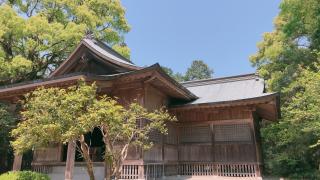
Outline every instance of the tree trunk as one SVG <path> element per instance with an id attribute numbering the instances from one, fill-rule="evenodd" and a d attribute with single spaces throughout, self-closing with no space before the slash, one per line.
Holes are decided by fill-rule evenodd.
<path id="1" fill-rule="evenodd" d="M 76 146 L 74 141 L 69 141 L 68 144 L 67 156 L 65 172 L 65 180 L 72 180 L 73 178 L 74 163 L 75 157 L 75 146 Z"/>
<path id="2" fill-rule="evenodd" d="M 115 176 L 117 180 L 120 179 L 121 175 L 121 171 L 120 170 L 121 166 L 117 165 L 118 167 L 115 168 Z"/>
<path id="3" fill-rule="evenodd" d="M 20 171 L 21 170 L 22 160 L 23 155 L 22 155 L 15 153 L 14 156 L 14 161 L 12 170 L 15 171 Z"/>
<path id="4" fill-rule="evenodd" d="M 112 172 L 112 164 L 111 160 L 107 159 L 106 158 L 104 163 L 105 165 L 105 176 L 104 180 L 111 180 Z"/>
<path id="5" fill-rule="evenodd" d="M 105 145 L 104 163 L 105 167 L 105 176 L 104 180 L 111 180 L 113 173 L 113 157 L 111 155 L 113 151 L 113 148 L 109 138 L 108 137 L 107 129 L 104 125 L 101 129 L 101 131 L 103 135 L 103 141 Z"/>
<path id="6" fill-rule="evenodd" d="M 85 142 L 85 140 L 84 135 L 81 135 L 80 140 L 80 145 L 83 157 L 85 161 L 87 168 L 87 170 L 90 180 L 95 180 L 93 169 L 93 165 L 91 159 L 89 155 L 89 148 Z"/>

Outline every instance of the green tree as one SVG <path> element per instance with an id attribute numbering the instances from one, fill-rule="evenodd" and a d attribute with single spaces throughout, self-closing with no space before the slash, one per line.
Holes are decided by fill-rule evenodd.
<path id="1" fill-rule="evenodd" d="M 0 2 L 0 85 L 19 82 L 26 80 L 31 80 L 44 77 L 54 70 L 71 52 L 87 32 L 92 32 L 95 37 L 107 43 L 121 54 L 128 58 L 130 57 L 130 51 L 128 47 L 123 45 L 124 40 L 123 35 L 128 32 L 130 28 L 125 18 L 125 11 L 119 0 L 83 0 L 79 1 L 59 0 L 4 0 Z M 3 137 L 7 139 L 10 137 Z"/>
<path id="2" fill-rule="evenodd" d="M 8 157 L 11 153 L 12 155 L 12 148 L 8 145 L 10 144 L 9 142 L 11 139 L 9 135 L 9 132 L 14 128 L 16 123 L 16 119 L 13 114 L 9 112 L 9 107 L 6 105 L 2 103 L 0 103 L 0 155 L 1 153 L 0 161 L 1 165 L 0 169 L 0 173 L 2 171 L 10 170 L 8 168 Z"/>
<path id="3" fill-rule="evenodd" d="M 129 147 L 136 146 L 140 147 L 143 149 L 147 149 L 151 148 L 153 144 L 149 139 L 150 133 L 159 132 L 163 134 L 167 133 L 166 123 L 170 121 L 176 121 L 175 117 L 171 117 L 167 111 L 163 109 L 156 110 L 152 112 L 148 112 L 147 110 L 137 103 L 131 103 L 128 108 L 124 108 L 115 101 L 105 96 L 100 98 L 102 100 L 97 101 L 89 111 L 82 119 L 81 123 L 87 124 L 87 122 L 94 122 L 92 126 L 97 127 L 101 130 L 106 149 L 104 158 L 107 171 L 107 175 L 106 179 L 110 180 L 112 176 L 119 180 L 122 165 L 127 156 Z"/>
<path id="4" fill-rule="evenodd" d="M 191 65 L 188 69 L 184 77 L 184 80 L 187 81 L 196 80 L 212 78 L 213 70 L 206 64 L 201 60 L 194 60 Z"/>
<path id="5" fill-rule="evenodd" d="M 319 58 L 320 38 L 319 34 L 320 30 L 320 18 L 319 14 L 320 6 L 320 2 L 316 0 L 307 0 L 303 1 L 299 0 L 283 0 L 280 5 L 280 12 L 274 21 L 275 31 L 264 33 L 262 41 L 258 43 L 258 52 L 250 57 L 250 60 L 255 67 L 257 67 L 260 75 L 267 79 L 269 90 L 274 91 L 281 91 L 298 77 L 302 69 L 309 67 L 314 70 L 318 70 L 314 67 L 315 63 L 319 63 Z"/>
<path id="6" fill-rule="evenodd" d="M 24 105 L 24 110 L 21 114 L 25 120 L 19 123 L 16 129 L 12 130 L 12 134 L 15 139 L 12 144 L 16 153 L 21 153 L 30 149 L 47 146 L 53 143 L 65 143 L 74 141 L 80 143 L 79 149 L 86 163 L 88 172 L 90 179 L 94 179 L 92 160 L 90 159 L 89 152 L 90 148 L 84 138 L 85 134 L 94 130 L 94 128 L 100 128 L 103 136 L 103 141 L 105 144 L 105 163 L 108 170 L 107 177 L 109 180 L 112 175 L 118 177 L 121 169 L 123 160 L 126 158 L 129 147 L 133 145 L 141 146 L 143 148 L 149 148 L 152 144 L 148 139 L 150 131 L 157 130 L 165 134 L 167 130 L 165 124 L 167 121 L 174 120 L 165 110 L 158 110 L 151 113 L 136 103 L 132 103 L 127 109 L 117 103 L 117 101 L 106 96 L 98 97 L 96 92 L 97 88 L 95 84 L 87 85 L 82 81 L 78 86 L 72 86 L 67 89 L 51 88 L 41 88 L 26 96 L 26 102 Z M 145 121 L 144 125 L 140 127 L 140 119 Z"/>
<path id="7" fill-rule="evenodd" d="M 36 90 L 26 96 L 26 103 L 22 106 L 25 110 L 21 112 L 22 118 L 26 120 L 20 122 L 12 132 L 13 139 L 15 140 L 11 142 L 15 152 L 20 154 L 28 150 L 36 148 L 49 146 L 51 144 L 72 142 L 74 143 L 79 142 L 81 147 L 78 147 L 86 163 L 89 176 L 91 180 L 94 180 L 93 167 L 89 154 L 89 149 L 88 145 L 85 141 L 84 135 L 94 129 L 84 124 L 78 123 L 80 118 L 86 114 L 95 101 L 96 95 L 96 88 L 95 84 L 88 86 L 82 82 L 77 86 L 72 86 L 67 89 L 53 88 L 47 88 L 49 89 L 41 88 Z"/>
<path id="8" fill-rule="evenodd" d="M 178 82 L 180 82 L 184 81 L 184 77 L 181 73 L 177 72 L 178 73 L 174 73 L 172 69 L 167 67 L 162 66 L 162 68 L 167 74 Z"/>
<path id="9" fill-rule="evenodd" d="M 264 157 L 266 168 L 266 172 L 273 175 L 290 176 L 297 178 L 314 178 L 319 173 L 318 169 L 319 165 L 319 148 L 318 143 L 320 126 L 318 125 L 319 117 L 318 109 L 320 108 L 318 99 L 319 93 L 319 62 L 320 38 L 319 34 L 320 30 L 320 2 L 316 0 L 283 0 L 280 5 L 280 11 L 274 22 L 275 26 L 274 31 L 263 34 L 263 40 L 258 45 L 258 52 L 254 55 L 250 57 L 250 60 L 257 69 L 260 75 L 266 79 L 268 90 L 273 91 L 279 91 L 281 94 L 281 101 L 282 119 L 277 123 L 267 126 L 262 129 L 262 134 Z"/>
<path id="10" fill-rule="evenodd" d="M 162 66 L 162 69 L 170 76 L 174 79 L 179 82 L 195 80 L 198 80 L 212 78 L 213 72 L 213 70 L 205 63 L 201 60 L 194 60 L 191 65 L 187 70 L 187 71 L 185 75 L 178 72 L 176 73 L 170 68 Z"/>
<path id="11" fill-rule="evenodd" d="M 83 0 L 79 1 L 59 0 L 5 0 L 0 6 L 0 83 L 3 84 L 35 79 L 44 76 L 52 71 L 66 58 L 88 31 L 92 32 L 95 37 L 107 43 L 124 56 L 129 57 L 129 50 L 127 46 L 121 46 L 124 40 L 123 34 L 128 32 L 130 28 L 125 18 L 125 11 L 119 0 Z"/>
<path id="12" fill-rule="evenodd" d="M 282 115 L 283 117 L 279 123 L 272 124 L 262 129 L 262 135 L 265 165 L 268 174 L 298 178 L 310 178 L 315 179 L 318 172 L 319 159 L 320 125 L 320 92 L 320 73 L 308 70 L 301 70 L 301 76 L 291 83 L 289 89 L 299 89 L 284 105 L 282 108 Z"/>

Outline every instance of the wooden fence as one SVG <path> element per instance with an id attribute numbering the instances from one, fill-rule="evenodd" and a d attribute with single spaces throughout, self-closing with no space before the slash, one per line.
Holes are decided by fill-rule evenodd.
<path id="1" fill-rule="evenodd" d="M 257 172 L 258 168 L 258 165 L 254 163 L 234 163 L 230 164 L 222 163 L 186 163 L 182 164 L 179 164 L 179 173 L 180 175 L 193 176 L 216 176 L 237 177 L 256 177 L 258 176 Z"/>
<path id="2" fill-rule="evenodd" d="M 158 163 L 142 165 L 123 165 L 121 175 L 121 179 L 138 179 L 142 177 L 147 180 L 152 179 L 157 179 L 161 178 L 165 176 L 174 176 L 178 175 L 185 176 L 213 176 L 236 177 L 259 177 L 259 165 L 255 163 L 201 163 L 187 162 L 189 163 L 169 164 L 162 164 Z M 49 174 L 52 170 L 52 166 L 48 165 L 33 165 L 32 171 L 34 171 Z M 143 171 L 140 169 L 143 168 Z"/>

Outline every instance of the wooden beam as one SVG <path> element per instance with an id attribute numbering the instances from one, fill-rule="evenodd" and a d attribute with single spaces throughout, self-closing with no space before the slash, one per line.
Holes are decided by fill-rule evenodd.
<path id="1" fill-rule="evenodd" d="M 191 126 L 190 125 L 194 126 L 199 125 L 199 126 L 202 125 L 211 125 L 209 124 L 216 125 L 220 125 L 233 124 L 231 125 L 236 124 L 240 124 L 247 123 L 251 122 L 251 119 L 243 118 L 245 119 L 240 119 L 224 120 L 220 120 L 204 121 L 191 121 L 180 123 L 178 123 L 178 125 L 179 127 L 187 125 Z"/>
<path id="2" fill-rule="evenodd" d="M 139 165 L 138 168 L 138 179 L 145 179 L 144 174 L 145 174 L 144 170 L 145 172 L 144 167 L 144 165 Z"/>
<path id="3" fill-rule="evenodd" d="M 65 171 L 65 180 L 71 180 L 73 179 L 73 175 L 75 159 L 75 155 L 76 145 L 74 141 L 69 141 L 68 144 L 67 157 Z"/>
<path id="4" fill-rule="evenodd" d="M 256 118 L 255 118 L 253 113 L 251 113 L 251 118 L 252 122 L 250 123 L 252 131 L 253 139 L 255 147 L 256 163 L 257 161 L 258 165 L 256 170 L 256 174 L 259 178 L 260 176 L 261 178 L 260 165 L 262 161 L 261 150 L 259 145 L 260 141 L 260 140 L 258 136 L 259 130 L 258 124 L 256 123 L 258 123 Z"/>

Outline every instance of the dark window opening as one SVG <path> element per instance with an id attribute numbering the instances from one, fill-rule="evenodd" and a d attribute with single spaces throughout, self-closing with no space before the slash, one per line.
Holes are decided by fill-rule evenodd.
<path id="1" fill-rule="evenodd" d="M 103 161 L 104 149 L 105 149 L 102 137 L 101 131 L 97 128 L 96 128 L 91 132 L 87 133 L 85 136 L 85 140 L 88 146 L 89 146 L 89 150 L 90 158 L 91 158 L 93 162 L 101 162 Z M 84 160 L 82 156 L 79 148 L 80 148 L 80 144 L 78 141 L 77 144 L 78 147 L 76 151 L 75 161 L 78 162 L 83 162 Z M 63 161 L 66 161 L 67 157 L 67 145 L 64 145 L 63 150 Z"/>

